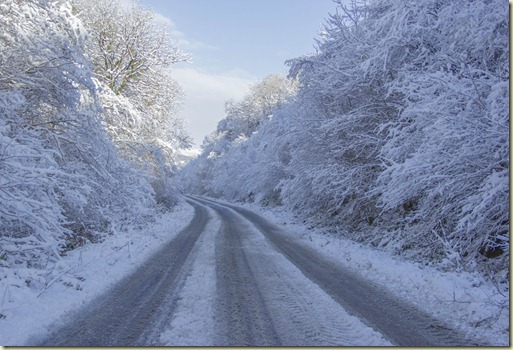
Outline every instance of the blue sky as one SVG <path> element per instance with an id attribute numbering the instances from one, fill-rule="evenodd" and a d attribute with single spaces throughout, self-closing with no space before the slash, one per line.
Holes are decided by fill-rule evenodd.
<path id="1" fill-rule="evenodd" d="M 331 0 L 139 0 L 139 4 L 146 8 L 151 7 L 158 15 L 158 20 L 167 25 L 174 39 L 183 50 L 191 54 L 193 63 L 177 65 L 173 71 L 174 78 L 185 88 L 186 98 L 179 116 L 188 121 L 187 128 L 198 148 L 206 135 L 215 130 L 218 121 L 224 117 L 224 102 L 230 98 L 237 99 L 242 97 L 250 85 L 273 73 L 288 73 L 283 61 L 315 51 L 314 40 L 329 14 L 335 12 L 336 4 Z"/>

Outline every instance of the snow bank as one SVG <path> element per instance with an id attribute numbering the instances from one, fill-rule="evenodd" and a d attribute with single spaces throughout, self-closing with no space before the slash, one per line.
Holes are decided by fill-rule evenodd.
<path id="1" fill-rule="evenodd" d="M 92 301 L 133 271 L 165 242 L 174 238 L 192 219 L 195 210 L 183 201 L 174 211 L 158 217 L 156 223 L 148 230 L 130 230 L 126 233 L 117 233 L 99 244 L 90 244 L 70 252 L 52 268 L 44 271 L 27 268 L 19 269 L 9 269 L 5 268 L 0 270 L 0 345 L 25 345 L 32 339 L 44 338 L 55 325 L 73 310 Z"/>

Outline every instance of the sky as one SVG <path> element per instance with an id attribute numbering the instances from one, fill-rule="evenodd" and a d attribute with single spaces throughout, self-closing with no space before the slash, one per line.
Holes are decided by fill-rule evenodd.
<path id="1" fill-rule="evenodd" d="M 298 57 L 315 51 L 315 39 L 331 13 L 335 13 L 336 5 L 332 0 L 138 0 L 139 4 L 156 12 L 158 21 L 166 25 L 178 47 L 191 55 L 192 63 L 179 63 L 172 69 L 172 75 L 185 90 L 185 100 L 177 116 L 187 121 L 187 130 L 195 144 L 192 148 L 199 148 L 205 136 L 215 131 L 218 121 L 224 118 L 224 104 L 228 99 L 240 100 L 248 90 L 249 86 L 274 73 L 287 74 L 286 60 Z"/>

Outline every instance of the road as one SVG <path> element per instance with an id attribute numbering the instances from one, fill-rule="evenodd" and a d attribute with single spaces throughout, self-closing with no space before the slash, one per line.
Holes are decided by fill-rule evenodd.
<path id="1" fill-rule="evenodd" d="M 52 336 L 36 345 L 55 346 L 90 346 L 181 345 L 179 333 L 174 334 L 169 324 L 185 323 L 178 320 L 178 301 L 189 298 L 184 283 L 201 272 L 191 266 L 202 259 L 202 245 L 215 246 L 215 264 L 212 275 L 215 280 L 211 313 L 212 336 L 205 345 L 230 346 L 244 345 L 261 346 L 355 346 L 359 345 L 440 346 L 477 345 L 446 325 L 392 295 L 379 286 L 335 263 L 293 239 L 278 227 L 248 209 L 190 196 L 187 201 L 196 209 L 194 219 L 183 231 L 137 270 L 96 301 L 75 313 L 64 328 L 57 329 Z M 171 343 L 163 344 L 160 335 L 166 331 L 173 335 Z M 212 235 L 204 233 L 212 229 L 213 215 L 221 222 Z"/>
<path id="2" fill-rule="evenodd" d="M 132 274 L 120 282 L 106 294 L 76 312 L 70 319 L 67 326 L 59 329 L 54 332 L 53 336 L 37 345 L 50 346 L 132 346 L 155 345 L 159 335 L 167 324 L 172 316 L 178 297 L 178 293 L 186 278 L 190 265 L 190 259 L 193 254 L 195 243 L 209 221 L 206 207 L 191 203 L 195 209 L 195 216 L 191 223 L 170 242 L 164 246 L 145 263 Z"/>

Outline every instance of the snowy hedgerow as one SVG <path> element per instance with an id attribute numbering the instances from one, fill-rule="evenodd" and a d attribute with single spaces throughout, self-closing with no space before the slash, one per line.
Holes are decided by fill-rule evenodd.
<path id="1" fill-rule="evenodd" d="M 441 2 L 427 1 L 413 5 L 396 5 L 392 12 L 394 20 L 390 21 L 388 37 L 401 38 L 392 45 L 394 51 L 408 52 L 408 58 L 388 87 L 389 93 L 403 96 L 400 113 L 395 120 L 383 126 L 387 141 L 380 153 L 386 168 L 379 178 L 376 192 L 381 194 L 380 203 L 385 215 L 395 213 L 405 217 L 399 221 L 408 223 L 407 228 L 400 236 L 411 245 L 423 243 L 425 250 L 438 245 L 457 267 L 478 265 L 485 272 L 505 271 L 509 257 L 509 220 L 508 199 L 509 153 L 508 82 L 509 74 L 507 68 L 508 57 L 507 6 L 498 2 L 462 1 Z M 410 206 L 405 214 L 405 205 Z"/>
<path id="2" fill-rule="evenodd" d="M 183 176 L 187 189 L 200 193 L 240 200 L 256 200 L 266 204 L 283 204 L 314 223 L 327 225 L 340 234 L 427 263 L 435 262 L 447 268 L 477 270 L 502 282 L 508 281 L 509 241 L 509 56 L 507 3 L 499 1 L 434 0 L 420 1 L 385 0 L 348 4 L 338 0 L 337 13 L 332 15 L 320 36 L 316 53 L 290 60 L 290 76 L 297 79 L 300 87 L 292 100 L 272 112 L 273 118 L 262 123 L 244 124 L 234 117 L 245 113 L 232 113 L 219 123 L 218 130 L 204 145 L 204 153 L 186 169 Z M 238 111 L 230 105 L 227 111 Z"/>
<path id="3" fill-rule="evenodd" d="M 119 156 L 102 125 L 101 107 L 98 102 L 96 82 L 90 65 L 84 55 L 84 42 L 87 36 L 85 29 L 65 4 L 43 0 L 17 1 L 6 0 L 0 3 L 0 20 L 2 24 L 0 35 L 0 249 L 2 265 L 22 265 L 42 267 L 55 260 L 64 252 L 87 242 L 100 240 L 118 226 L 146 222 L 155 210 L 155 200 L 147 178 Z"/>

